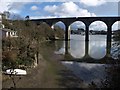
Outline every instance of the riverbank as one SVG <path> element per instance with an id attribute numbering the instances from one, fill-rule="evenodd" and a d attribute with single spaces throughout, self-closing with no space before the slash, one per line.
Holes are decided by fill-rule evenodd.
<path id="1" fill-rule="evenodd" d="M 20 77 L 18 76 L 14 77 L 14 80 L 16 85 L 15 87 L 18 88 L 65 88 L 80 87 L 84 87 L 84 85 L 82 85 L 82 80 L 81 80 L 75 76 L 72 72 L 73 71 L 71 71 L 61 64 L 60 60 L 64 58 L 63 57 L 62 55 L 58 55 L 54 54 L 54 48 L 51 48 L 49 45 L 46 49 L 44 46 L 44 44 L 41 48 L 40 54 L 42 55 L 42 58 L 39 58 L 38 65 L 36 68 L 30 69 L 26 72 L 28 72 L 28 74 L 29 75 Z M 2 88 L 8 88 L 13 87 L 15 86 L 14 85 L 11 78 L 10 78 L 6 80 L 3 80 L 2 86 L 4 87 Z M 3 77 L 6 77 L 4 74 Z"/>

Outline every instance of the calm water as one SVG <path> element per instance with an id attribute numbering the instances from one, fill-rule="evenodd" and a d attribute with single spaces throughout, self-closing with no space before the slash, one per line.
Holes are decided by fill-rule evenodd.
<path id="1" fill-rule="evenodd" d="M 82 79 L 84 84 L 88 85 L 94 82 L 99 87 L 101 87 L 101 82 L 106 80 L 106 77 L 108 77 L 108 74 L 106 70 L 108 68 L 113 66 L 110 64 L 102 63 L 98 63 L 92 62 L 94 63 L 83 62 L 85 61 L 79 62 L 74 61 L 77 59 L 84 59 L 87 54 L 90 57 L 88 58 L 92 58 L 96 60 L 100 60 L 106 56 L 107 50 L 106 35 L 92 35 L 90 36 L 90 40 L 88 44 L 87 42 L 87 51 L 86 48 L 85 41 L 85 37 L 80 35 L 71 35 L 71 39 L 67 44 L 67 49 L 66 48 L 65 42 L 63 40 L 63 45 L 60 47 L 62 48 L 60 48 L 55 51 L 55 54 L 59 54 L 66 55 L 66 50 L 69 55 L 73 61 L 68 61 L 70 60 L 64 59 L 67 61 L 63 61 L 62 64 L 63 64 L 71 70 L 72 70 L 75 75 Z M 112 53 L 115 49 L 112 45 L 113 41 L 111 44 L 111 50 L 110 48 L 111 52 L 109 53 L 113 54 Z M 112 55 L 111 56 L 115 56 L 113 55 Z M 114 58 L 116 57 L 112 57 Z"/>
<path id="2" fill-rule="evenodd" d="M 106 35 L 91 35 L 90 38 L 89 44 L 89 48 L 88 52 L 90 57 L 97 59 L 103 58 L 106 54 Z M 68 46 L 68 50 L 69 54 L 71 54 L 72 57 L 77 58 L 81 58 L 85 56 L 85 36 L 77 35 L 71 35 L 71 39 Z M 56 52 L 54 53 L 63 54 L 64 56 L 65 52 L 65 42 L 63 42 L 63 46 L 60 48 L 62 49 L 60 49 Z"/>

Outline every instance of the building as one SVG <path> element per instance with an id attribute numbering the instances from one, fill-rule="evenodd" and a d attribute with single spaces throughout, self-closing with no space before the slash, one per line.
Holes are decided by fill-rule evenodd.
<path id="1" fill-rule="evenodd" d="M 17 35 L 17 31 L 14 31 L 10 29 L 0 29 L 0 35 L 2 35 L 2 38 L 9 37 L 19 37 Z"/>
<path id="2" fill-rule="evenodd" d="M 7 11 L 2 12 L 4 13 L 0 13 L 0 18 L 2 22 L 2 19 L 9 19 L 10 13 Z"/>
<path id="3" fill-rule="evenodd" d="M 0 13 L 0 29 L 4 28 L 5 27 L 2 23 L 2 20 L 4 16 L 4 14 Z"/>
<path id="4" fill-rule="evenodd" d="M 10 13 L 9 11 L 4 11 L 3 14 L 3 18 L 5 19 L 9 19 Z"/>
<path id="5" fill-rule="evenodd" d="M 6 11 L 2 13 L 0 13 L 0 37 L 4 38 L 5 37 L 19 37 L 17 35 L 17 31 L 14 31 L 10 29 L 5 29 L 5 27 L 2 23 L 2 19 L 8 19 L 10 14 L 10 13 Z"/>

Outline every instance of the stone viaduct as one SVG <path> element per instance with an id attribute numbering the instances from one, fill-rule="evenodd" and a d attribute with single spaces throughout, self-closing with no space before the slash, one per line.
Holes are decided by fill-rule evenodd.
<path id="1" fill-rule="evenodd" d="M 56 23 L 60 21 L 64 23 L 65 25 L 65 40 L 68 41 L 69 40 L 69 36 L 68 29 L 70 25 L 76 21 L 82 21 L 85 25 L 85 29 L 86 27 L 85 32 L 86 30 L 85 35 L 85 41 L 89 41 L 89 26 L 91 23 L 96 21 L 100 21 L 104 22 L 107 26 L 107 41 L 110 42 L 111 42 L 112 27 L 112 26 L 116 21 L 120 21 L 120 17 L 70 17 L 68 18 L 55 18 L 41 19 L 34 19 L 30 20 L 33 21 L 38 24 L 42 22 L 43 22 L 47 23 L 50 27 Z"/>

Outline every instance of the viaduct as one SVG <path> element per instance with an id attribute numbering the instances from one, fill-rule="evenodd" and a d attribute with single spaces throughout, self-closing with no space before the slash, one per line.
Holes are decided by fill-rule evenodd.
<path id="1" fill-rule="evenodd" d="M 32 21 L 39 25 L 41 22 L 45 22 L 46 23 L 51 27 L 56 23 L 60 21 L 64 23 L 65 27 L 65 41 L 69 41 L 70 37 L 69 39 L 69 33 L 70 35 L 69 30 L 69 26 L 73 23 L 77 21 L 82 21 L 85 25 L 85 41 L 89 41 L 89 28 L 90 24 L 96 21 L 101 21 L 105 23 L 107 27 L 107 45 L 106 50 L 107 50 L 106 54 L 108 58 L 109 57 L 111 52 L 111 47 L 112 33 L 112 26 L 115 22 L 120 21 L 120 17 L 68 17 L 64 18 L 56 18 L 42 19 L 34 19 L 30 20 Z M 86 48 L 85 52 L 87 56 L 88 54 L 88 49 L 89 47 L 87 43 L 85 46 Z M 65 51 L 68 52 L 68 42 L 66 42 L 65 45 L 67 48 L 65 48 Z"/>
<path id="2" fill-rule="evenodd" d="M 60 21 L 64 23 L 65 25 L 65 39 L 67 42 L 70 38 L 69 39 L 69 34 L 68 29 L 69 31 L 69 26 L 76 21 L 82 21 L 85 25 L 85 32 L 86 30 L 85 35 L 85 41 L 89 41 L 89 25 L 94 22 L 97 21 L 101 21 L 105 23 L 107 27 L 107 42 L 111 42 L 112 29 L 112 25 L 117 21 L 120 21 L 120 17 L 71 17 L 67 18 L 68 17 L 64 18 L 56 18 L 42 19 L 34 19 L 30 20 L 38 24 L 42 22 L 48 23 L 47 24 L 51 27 L 56 23 Z"/>

